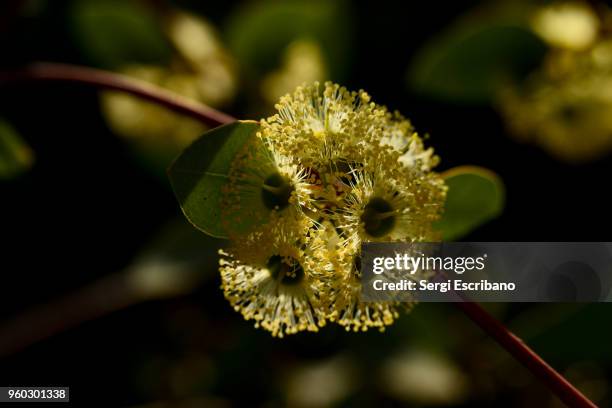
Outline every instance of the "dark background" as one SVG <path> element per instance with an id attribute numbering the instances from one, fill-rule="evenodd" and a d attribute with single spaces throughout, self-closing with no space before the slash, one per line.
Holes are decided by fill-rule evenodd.
<path id="1" fill-rule="evenodd" d="M 489 393 L 474 391 L 464 403 L 468 406 L 536 406 L 550 403 L 550 394 L 516 363 L 489 368 L 489 355 L 504 355 L 449 305 L 422 305 L 386 333 L 348 334 L 337 328 L 327 328 L 318 334 L 302 334 L 283 340 L 273 339 L 266 333 L 253 328 L 225 303 L 216 276 L 188 296 L 139 304 L 91 321 L 0 359 L 0 385 L 69 385 L 74 406 L 130 406 L 155 401 L 189 401 L 184 395 L 177 396 L 165 380 L 169 365 L 205 353 L 214 361 L 216 376 L 193 386 L 193 396 L 205 393 L 208 403 L 236 405 L 241 402 L 269 406 L 285 405 L 278 383 L 279 369 L 348 349 L 359 356 L 368 354 L 362 373 L 397 345 L 452 343 L 442 347 L 469 375 L 478 378 L 505 371 L 530 379 L 521 389 L 499 384 Z M 161 180 L 136 162 L 132 151 L 110 131 L 100 114 L 96 91 L 82 86 L 61 84 L 31 84 L 0 89 L 0 114 L 14 125 L 36 153 L 35 167 L 17 179 L 0 183 L 0 229 L 2 245 L 0 264 L 0 321 L 61 296 L 122 268 L 166 220 L 180 213 L 167 182 Z M 479 2 L 376 2 L 352 3 L 352 46 L 348 72 L 342 83 L 350 89 L 364 88 L 376 101 L 404 113 L 421 133 L 426 133 L 442 160 L 439 171 L 463 164 L 481 165 L 498 173 L 506 184 L 507 202 L 503 215 L 465 237 L 465 241 L 607 241 L 612 227 L 608 179 L 612 165 L 612 157 L 579 166 L 560 163 L 536 146 L 519 144 L 507 136 L 500 118 L 490 106 L 439 103 L 412 95 L 403 84 L 407 65 L 421 44 Z M 18 13 L 0 27 L 0 65 L 6 69 L 41 60 L 89 65 L 64 22 L 70 2 L 54 0 L 34 16 Z M 562 371 L 577 361 L 595 361 L 608 377 L 612 353 L 604 346 L 610 338 L 609 304 L 570 307 L 572 314 L 580 313 L 579 324 L 552 328 L 548 333 L 527 340 Z M 206 17 L 220 27 L 239 4 L 224 2 L 175 2 Z M 351 406 L 381 403 L 391 406 L 404 404 L 377 391 L 366 374 L 361 386 L 343 403 Z M 506 321 L 538 309 L 538 305 L 492 305 Z M 242 119 L 248 110 L 240 98 L 227 112 Z M 547 313 L 532 322 L 532 326 L 546 325 Z M 478 351 L 484 343 L 488 348 L 484 356 Z M 456 339 L 439 339 L 450 334 Z"/>

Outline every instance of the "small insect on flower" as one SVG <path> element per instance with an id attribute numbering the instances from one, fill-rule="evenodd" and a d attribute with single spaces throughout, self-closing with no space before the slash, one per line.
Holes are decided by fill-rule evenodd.
<path id="1" fill-rule="evenodd" d="M 362 302 L 360 298 L 362 286 L 359 259 L 362 243 L 373 241 L 430 241 L 438 238 L 431 224 L 440 217 L 446 194 L 446 187 L 441 177 L 431 169 L 439 162 L 432 149 L 425 149 L 422 140 L 405 118 L 373 103 L 364 91 L 352 92 L 329 82 L 322 89 L 316 84 L 300 87 L 291 95 L 284 96 L 277 105 L 278 113 L 260 123 L 260 131 L 233 162 L 223 200 L 227 230 L 232 231 L 233 247 L 222 254 L 221 271 L 225 295 L 236 310 L 277 337 L 304 330 L 315 331 L 327 321 L 336 322 L 350 330 L 360 331 L 373 327 L 383 330 L 399 316 L 400 305 L 395 302 Z"/>

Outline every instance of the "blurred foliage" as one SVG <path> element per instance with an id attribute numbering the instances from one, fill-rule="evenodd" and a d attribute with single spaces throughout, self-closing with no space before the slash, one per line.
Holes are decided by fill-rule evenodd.
<path id="1" fill-rule="evenodd" d="M 128 278 L 128 284 L 135 292 L 138 298 L 145 300 L 173 297 L 190 293 L 205 281 L 211 279 L 217 271 L 216 259 L 218 250 L 221 246 L 222 242 L 199 232 L 181 218 L 169 220 L 156 235 L 135 258 L 126 271 Z"/>
<path id="2" fill-rule="evenodd" d="M 533 31 L 539 35 L 546 43 L 553 47 L 562 48 L 577 51 L 583 50 L 588 48 L 596 41 L 600 28 L 600 23 L 596 12 L 586 2 L 576 1 L 560 1 L 556 2 L 551 2 L 538 8 L 532 13 L 531 20 L 531 24 Z"/>
<path id="3" fill-rule="evenodd" d="M 325 407 L 332 406 L 342 401 L 355 391 L 356 382 L 355 373 L 357 368 L 352 358 L 346 355 L 337 355 L 325 360 L 310 362 L 298 366 L 288 374 L 286 381 L 287 401 L 288 405 L 294 407 Z"/>
<path id="4" fill-rule="evenodd" d="M 510 81 L 522 78 L 539 63 L 546 49 L 543 43 L 530 29 L 524 15 L 513 8 L 497 7 L 493 9 L 489 7 L 463 17 L 439 35 L 429 41 L 413 59 L 408 74 L 408 82 L 411 89 L 426 96 L 456 102 L 487 102 L 494 98 L 500 86 Z"/>
<path id="5" fill-rule="evenodd" d="M 34 159 L 34 155 L 32 151 L 26 143 L 22 139 L 15 129 L 4 120 L 0 118 L 0 180 L 13 178 L 24 172 L 32 166 Z"/>
<path id="6" fill-rule="evenodd" d="M 317 0 L 313 1 L 301 0 L 280 1 L 266 0 L 242 4 L 228 19 L 225 29 L 228 46 L 240 64 L 243 84 L 256 115 L 266 115 L 279 97 L 305 82 L 332 80 L 340 80 L 345 76 L 349 61 L 351 46 L 351 20 L 350 3 L 342 0 Z M 266 103 L 263 107 L 257 107 L 258 100 Z"/>
<path id="7" fill-rule="evenodd" d="M 117 0 L 88 0 L 74 2 L 71 21 L 75 39 L 80 43 L 83 53 L 87 55 L 92 63 L 107 68 L 114 69 L 119 68 L 128 62 L 139 63 L 153 63 L 162 64 L 170 61 L 172 50 L 171 45 L 163 33 L 155 15 L 149 9 L 138 2 Z"/>
<path id="8" fill-rule="evenodd" d="M 91 61 L 102 67 L 110 67 L 120 72 L 158 85 L 191 99 L 215 107 L 223 107 L 232 102 L 240 75 L 242 93 L 248 100 L 255 116 L 266 114 L 279 97 L 301 84 L 341 77 L 347 64 L 350 50 L 348 3 L 343 1 L 324 1 L 252 2 L 237 8 L 235 14 L 229 16 L 225 32 L 231 56 L 212 26 L 203 18 L 160 3 L 119 2 L 112 0 L 75 2 L 71 18 L 75 38 Z M 127 138 L 145 164 L 159 175 L 182 149 L 206 130 L 200 123 L 128 95 L 104 92 L 101 99 L 103 113 L 114 132 Z M 139 23 L 132 24 L 131 20 L 140 18 Z"/>
<path id="9" fill-rule="evenodd" d="M 234 63 L 222 45 L 214 27 L 202 17 L 173 8 L 168 8 L 145 3 L 104 0 L 98 1 L 75 2 L 72 12 L 72 19 L 76 38 L 92 61 L 103 67 L 110 67 L 126 75 L 143 80 L 162 87 L 194 101 L 217 107 L 227 105 L 232 99 L 236 91 Z M 146 165 L 162 177 L 166 168 L 174 157 L 193 140 L 205 131 L 206 127 L 196 120 L 175 113 L 167 109 L 132 96 L 116 92 L 103 92 L 101 96 L 102 112 L 115 133 L 126 138 Z"/>
<path id="10" fill-rule="evenodd" d="M 469 381 L 459 367 L 445 356 L 425 349 L 416 349 L 406 348 L 405 350 L 391 354 L 384 363 L 380 379 L 381 387 L 389 394 L 396 398 L 397 400 L 428 405 L 453 405 L 464 401 L 467 395 Z"/>
<path id="11" fill-rule="evenodd" d="M 281 96 L 291 92 L 297 87 L 305 83 L 311 83 L 329 78 L 326 62 L 319 44 L 315 41 L 304 39 L 300 39 L 291 43 L 287 46 L 283 55 L 281 66 L 277 69 L 264 76 L 261 82 L 261 95 L 269 105 L 275 104 Z"/>
<path id="12" fill-rule="evenodd" d="M 612 55 L 612 11 L 603 8 L 598 15 L 588 4 L 574 2 L 548 5 L 534 12 L 533 28 L 552 46 L 540 67 L 521 83 L 510 83 L 499 92 L 497 105 L 510 131 L 519 141 L 537 143 L 558 159 L 573 163 L 581 163 L 603 157 L 612 150 Z"/>
<path id="13" fill-rule="evenodd" d="M 268 0 L 248 3 L 237 9 L 237 13 L 230 17 L 226 30 L 229 46 L 236 57 L 247 68 L 259 76 L 271 71 L 277 67 L 282 58 L 281 52 L 294 41 L 304 38 L 312 38 L 322 46 L 326 59 L 334 71 L 331 76 L 339 76 L 346 63 L 347 53 L 349 48 L 347 4 L 339 0 L 327 1 L 320 0 L 310 1 L 301 0 L 279 1 Z"/>
<path id="14" fill-rule="evenodd" d="M 161 174 L 178 152 L 186 146 L 198 135 L 202 134 L 206 130 L 206 126 L 194 119 L 173 112 L 164 107 L 154 104 L 124 93 L 114 92 L 104 92 L 101 96 L 101 105 L 102 111 L 112 129 L 115 133 L 124 137 L 142 158 L 145 165 L 150 167 L 156 173 Z M 194 84 L 194 80 L 191 76 L 171 73 L 166 69 L 156 66 L 135 65 L 125 67 L 121 70 L 123 74 L 158 85 L 191 99 L 200 97 Z"/>
<path id="15" fill-rule="evenodd" d="M 558 159 L 574 163 L 580 163 L 603 157 L 612 150 L 612 124 L 610 112 L 612 108 L 612 62 L 611 53 L 612 13 L 604 3 L 575 1 L 554 1 L 549 3 L 527 2 L 488 4 L 482 5 L 458 20 L 443 33 L 429 41 L 414 58 L 408 73 L 410 88 L 428 97 L 455 103 L 492 103 L 498 108 L 510 132 L 519 141 L 537 143 Z"/>

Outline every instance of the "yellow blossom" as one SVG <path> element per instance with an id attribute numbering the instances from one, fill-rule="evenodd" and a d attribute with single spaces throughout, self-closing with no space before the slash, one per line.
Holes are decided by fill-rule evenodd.
<path id="1" fill-rule="evenodd" d="M 441 177 L 431 169 L 439 162 L 432 149 L 426 149 L 422 140 L 404 117 L 372 102 L 365 91 L 353 92 L 329 82 L 322 87 L 316 84 L 297 88 L 293 94 L 284 96 L 277 105 L 278 114 L 261 121 L 261 130 L 244 148 L 232 164 L 227 185 L 223 192 L 224 221 L 233 241 L 232 249 L 223 253 L 221 272 L 226 296 L 235 309 L 264 328 L 279 336 L 305 330 L 315 330 L 327 320 L 357 331 L 375 327 L 382 330 L 396 319 L 402 306 L 396 302 L 362 302 L 360 296 L 362 286 L 359 259 L 362 243 L 374 241 L 424 241 L 437 239 L 431 224 L 440 217 L 447 189 Z"/>
<path id="2" fill-rule="evenodd" d="M 331 223 L 325 223 L 313 233 L 312 242 L 318 250 L 314 252 L 314 256 L 321 262 L 326 259 L 331 263 L 334 272 L 331 280 L 327 281 L 322 292 L 325 296 L 322 303 L 329 320 L 335 322 L 349 330 L 358 331 L 366 331 L 370 328 L 376 328 L 382 331 L 386 326 L 390 325 L 398 318 L 401 305 L 397 302 L 362 302 L 360 298 L 362 289 L 361 260 L 360 256 L 361 248 L 353 245 L 347 245 L 347 241 L 342 240 Z M 408 308 L 412 304 L 406 304 Z"/>
<path id="3" fill-rule="evenodd" d="M 221 253 L 220 268 L 224 293 L 230 304 L 248 320 L 255 320 L 255 327 L 261 327 L 271 332 L 273 336 L 282 337 L 286 334 L 293 334 L 303 330 L 316 331 L 326 323 L 325 309 L 321 305 L 321 280 L 328 279 L 332 276 L 331 264 L 327 267 L 323 264 L 314 262 L 313 249 L 308 243 L 306 231 L 297 225 L 292 228 L 277 228 L 272 226 L 253 233 L 235 246 Z"/>

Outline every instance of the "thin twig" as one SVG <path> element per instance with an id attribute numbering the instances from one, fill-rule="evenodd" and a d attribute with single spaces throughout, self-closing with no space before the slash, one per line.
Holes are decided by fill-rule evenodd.
<path id="1" fill-rule="evenodd" d="M 175 111 L 192 117 L 213 128 L 237 120 L 231 116 L 207 106 L 184 97 L 147 82 L 127 76 L 97 69 L 57 63 L 35 63 L 22 69 L 11 71 L 0 72 L 0 85 L 8 85 L 21 82 L 35 82 L 39 81 L 52 82 L 70 82 L 91 85 L 102 88 L 128 93 L 161 105 Z"/>
<path id="2" fill-rule="evenodd" d="M 536 376 L 540 379 L 568 406 L 574 408 L 596 408 L 597 406 L 584 395 L 559 373 L 542 359 L 538 354 L 529 347 L 518 337 L 511 332 L 500 322 L 492 316 L 478 304 L 467 300 L 460 302 L 455 302 L 454 305 L 464 313 L 487 333 Z"/>

